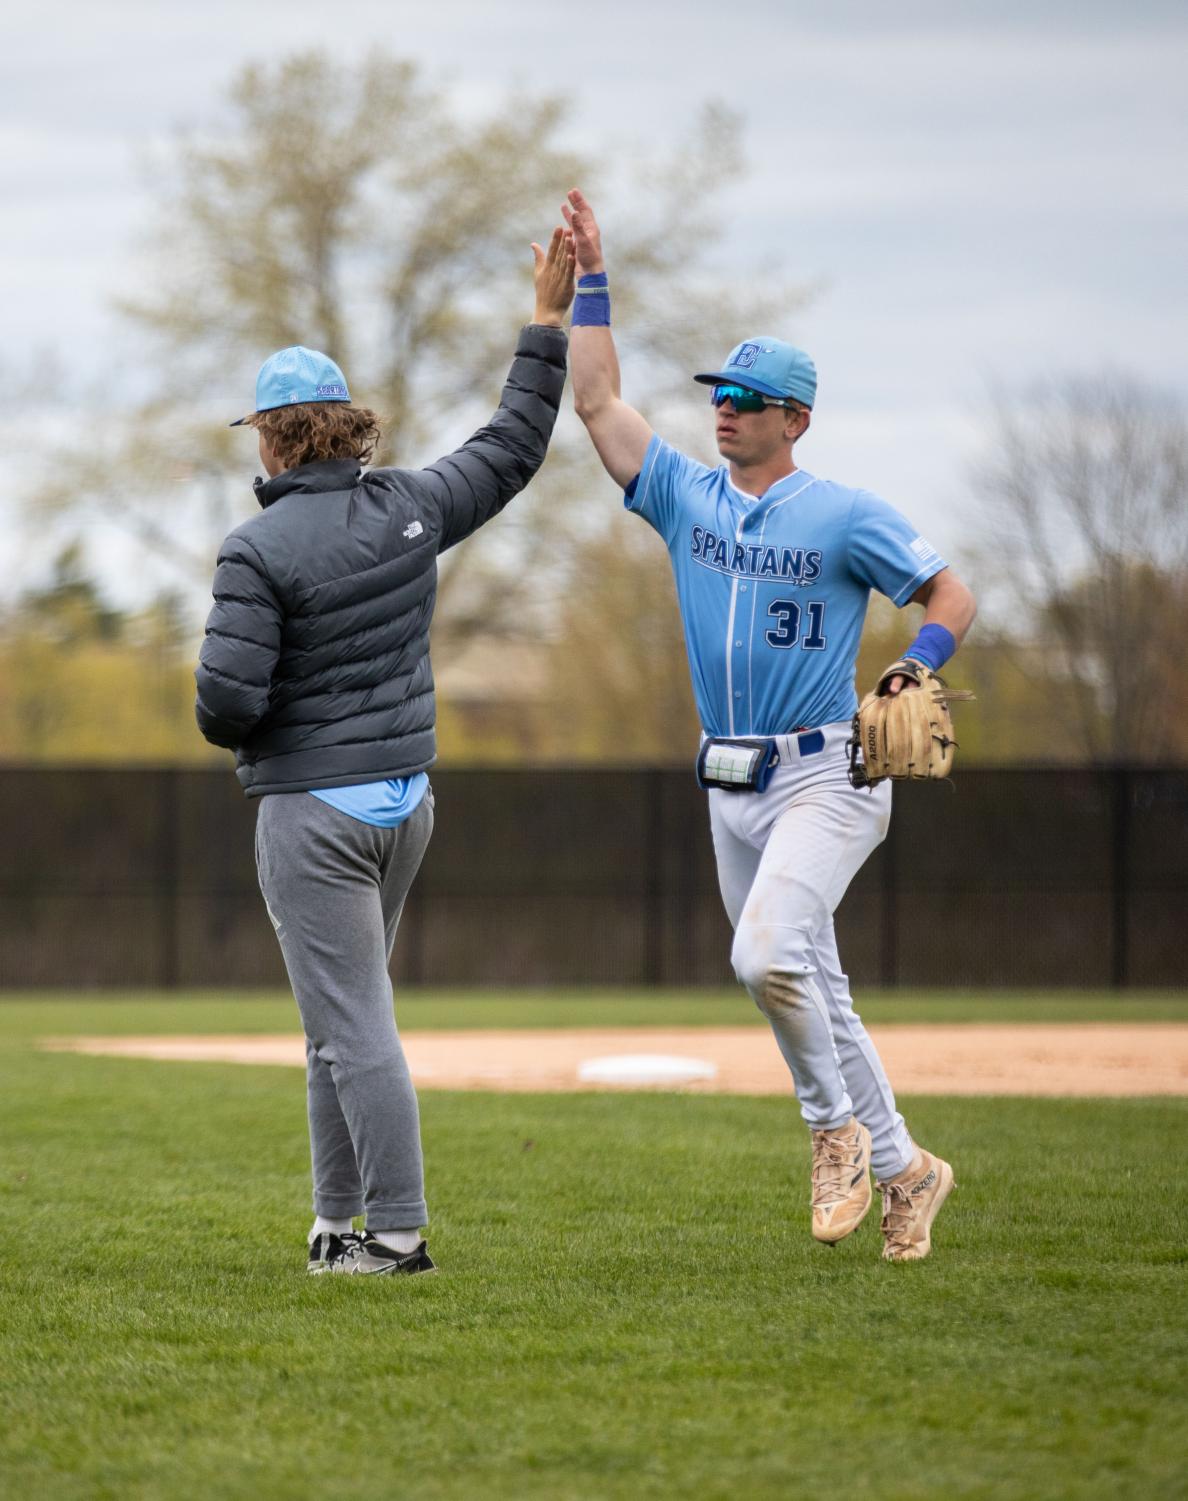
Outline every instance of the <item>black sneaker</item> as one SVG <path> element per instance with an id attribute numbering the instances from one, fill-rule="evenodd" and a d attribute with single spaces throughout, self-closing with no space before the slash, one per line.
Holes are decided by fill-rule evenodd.
<path id="1" fill-rule="evenodd" d="M 408 1275 L 437 1271 L 427 1251 L 427 1243 L 423 1238 L 411 1252 L 398 1252 L 382 1244 L 372 1233 L 366 1231 L 358 1237 L 359 1247 L 345 1265 L 333 1265 L 330 1270 L 373 1275 Z"/>
<path id="2" fill-rule="evenodd" d="M 330 1232 L 322 1232 L 315 1236 L 309 1247 L 307 1271 L 311 1276 L 329 1272 L 344 1272 L 353 1270 L 352 1263 L 362 1254 L 363 1235 L 351 1231 L 341 1235 Z"/>

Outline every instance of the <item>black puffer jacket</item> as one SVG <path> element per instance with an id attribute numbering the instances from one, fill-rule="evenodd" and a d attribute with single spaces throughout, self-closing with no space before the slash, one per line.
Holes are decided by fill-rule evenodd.
<path id="1" fill-rule="evenodd" d="M 385 469 L 362 474 L 355 460 L 314 462 L 256 484 L 262 512 L 230 533 L 220 551 L 213 587 L 214 599 L 197 672 L 197 723 L 208 741 L 236 750 L 238 778 L 249 797 L 404 776 L 429 768 L 435 757 L 433 684 L 428 652 L 438 553 L 463 539 L 496 514 L 530 481 L 544 459 L 564 386 L 567 340 L 562 330 L 531 324 L 522 331 L 499 409 L 490 422 L 454 453 L 421 470 Z"/>

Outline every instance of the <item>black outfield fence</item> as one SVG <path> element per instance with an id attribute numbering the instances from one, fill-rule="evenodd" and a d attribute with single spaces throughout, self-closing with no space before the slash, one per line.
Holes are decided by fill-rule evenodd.
<path id="1" fill-rule="evenodd" d="M 943 986 L 1188 986 L 1188 769 L 964 769 L 952 785 L 898 787 L 890 837 L 857 877 L 837 914 L 841 956 L 856 984 Z M 730 936 L 717 891 L 704 797 L 687 771 L 440 771 L 434 774 L 437 829 L 402 922 L 393 967 L 398 980 L 417 985 L 595 984 L 689 986 L 728 983 Z M 77 986 L 207 987 L 284 985 L 284 967 L 254 879 L 254 811 L 228 770 L 81 770 L 0 768 L 0 987 Z"/>

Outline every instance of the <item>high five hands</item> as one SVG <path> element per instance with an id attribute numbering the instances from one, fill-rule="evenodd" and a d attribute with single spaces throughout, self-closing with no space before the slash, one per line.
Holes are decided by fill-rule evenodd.
<path id="1" fill-rule="evenodd" d="M 534 273 L 536 308 L 533 321 L 537 324 L 560 327 L 575 294 L 575 255 L 573 237 L 569 231 L 558 226 L 553 232 L 547 251 L 534 241 L 531 246 L 535 262 Z"/>
<path id="2" fill-rule="evenodd" d="M 574 245 L 578 273 L 582 275 L 599 273 L 605 270 L 599 230 L 592 208 L 580 190 L 575 188 L 568 193 L 566 202 L 561 209 Z"/>
<path id="3" fill-rule="evenodd" d="M 589 275 L 605 270 L 599 229 L 592 208 L 581 191 L 576 188 L 569 191 L 566 202 L 560 207 L 566 226 L 554 229 L 547 251 L 534 241 L 532 245 L 535 261 L 536 311 L 534 323 L 560 326 L 575 294 L 575 274 Z"/>

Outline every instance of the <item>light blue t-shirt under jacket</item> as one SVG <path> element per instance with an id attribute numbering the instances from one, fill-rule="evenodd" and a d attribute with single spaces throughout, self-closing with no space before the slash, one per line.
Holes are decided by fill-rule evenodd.
<path id="1" fill-rule="evenodd" d="M 428 774 L 422 772 L 407 778 L 397 778 L 339 787 L 312 790 L 311 794 L 353 818 L 373 826 L 394 827 L 407 819 L 421 803 L 429 788 Z"/>

